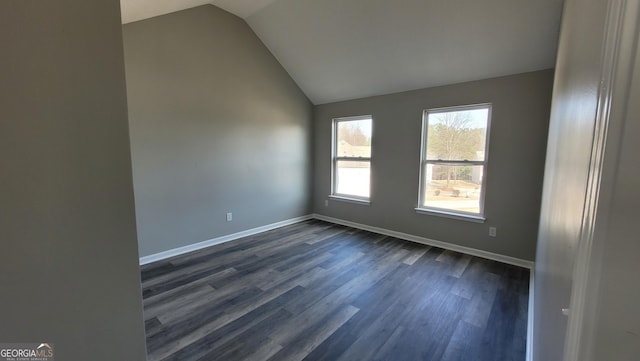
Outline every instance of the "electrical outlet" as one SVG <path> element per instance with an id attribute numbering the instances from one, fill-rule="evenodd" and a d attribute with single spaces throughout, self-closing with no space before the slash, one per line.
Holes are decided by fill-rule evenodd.
<path id="1" fill-rule="evenodd" d="M 230 212 L 228 213 L 226 213 L 226 221 L 228 222 L 232 221 L 232 213 Z"/>
<path id="2" fill-rule="evenodd" d="M 489 227 L 489 236 L 494 237 L 496 237 L 497 230 L 496 227 Z"/>
<path id="3" fill-rule="evenodd" d="M 325 200 L 325 207 L 328 207 L 329 203 L 329 201 L 327 200 Z"/>

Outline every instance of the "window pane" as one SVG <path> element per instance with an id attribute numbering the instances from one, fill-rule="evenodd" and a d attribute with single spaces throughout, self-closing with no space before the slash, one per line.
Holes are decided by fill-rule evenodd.
<path id="1" fill-rule="evenodd" d="M 370 158 L 371 154 L 371 119 L 360 119 L 362 120 L 344 121 L 337 122 L 337 142 L 336 157 L 361 157 Z"/>
<path id="2" fill-rule="evenodd" d="M 484 161 L 485 157 L 485 148 L 489 109 L 487 108 L 440 112 L 431 112 L 428 114 L 427 145 L 427 150 L 426 159 L 433 160 L 471 160 Z"/>
<path id="3" fill-rule="evenodd" d="M 424 171 L 423 200 L 422 198 L 423 206 L 470 213 L 480 214 L 480 199 L 484 166 L 432 164 L 427 162 Z"/>
<path id="4" fill-rule="evenodd" d="M 337 194 L 350 195 L 369 198 L 370 192 L 370 161 L 337 161 L 336 170 L 336 175 L 335 193 Z"/>

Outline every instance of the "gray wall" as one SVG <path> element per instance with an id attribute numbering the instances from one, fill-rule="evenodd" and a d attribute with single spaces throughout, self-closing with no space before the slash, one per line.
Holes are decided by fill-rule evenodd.
<path id="1" fill-rule="evenodd" d="M 58 0 L 54 1 L 0 1 L 0 110 L 0 306 L 0 342 L 54 342 L 57 360 L 145 360 L 145 349 L 129 143 L 119 2 L 115 0 Z"/>
<path id="2" fill-rule="evenodd" d="M 242 19 L 213 6 L 207 5 L 124 25 L 125 56 L 138 231 L 140 254 L 144 256 L 224 235 L 308 214 L 310 210 L 310 136 L 312 105 L 281 66 Z M 226 222 L 226 212 L 233 212 L 233 222 Z"/>
<path id="3" fill-rule="evenodd" d="M 637 279 L 640 272 L 640 245 L 637 234 L 640 198 L 640 171 L 637 165 L 640 146 L 637 140 L 640 133 L 640 109 L 637 100 L 640 96 L 640 54 L 638 50 L 638 23 L 640 7 L 639 2 L 628 2 L 589 0 L 566 0 L 564 9 L 555 79 L 535 273 L 534 360 L 571 360 L 588 361 L 611 360 L 637 360 L 640 353 L 640 290 Z M 603 98 L 610 108 L 605 143 L 594 143 L 594 130 L 599 129 L 598 104 L 599 96 L 605 96 L 610 89 L 612 95 Z M 608 6 L 623 4 L 624 22 L 610 22 L 620 38 L 606 37 Z M 600 181 L 594 203 L 588 196 L 587 187 L 590 174 Z M 610 55 L 614 69 L 611 88 L 607 82 L 609 71 L 608 62 L 602 61 Z M 602 164 L 591 158 L 593 149 L 602 152 Z M 561 308 L 569 308 L 569 318 L 562 316 Z M 607 47 L 619 43 L 618 51 Z M 603 106 L 602 111 L 606 114 L 608 108 Z"/>
<path id="4" fill-rule="evenodd" d="M 314 119 L 315 163 L 313 204 L 315 213 L 505 255 L 527 260 L 534 260 L 536 239 L 553 74 L 550 70 L 517 75 L 322 105 L 316 107 Z M 424 109 L 487 102 L 493 103 L 490 138 L 485 206 L 486 223 L 482 224 L 416 213 L 418 193 L 422 113 Z M 330 193 L 331 147 L 331 118 L 372 113 L 373 117 L 371 204 L 367 206 L 331 200 L 327 208 L 324 204 Z M 497 238 L 488 237 L 488 226 L 497 226 Z"/>

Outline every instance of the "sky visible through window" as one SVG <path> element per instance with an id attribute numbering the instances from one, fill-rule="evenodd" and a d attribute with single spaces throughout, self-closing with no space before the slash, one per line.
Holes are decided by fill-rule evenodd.
<path id="1" fill-rule="evenodd" d="M 475 129 L 480 128 L 486 128 L 489 108 L 480 108 L 478 109 L 457 111 L 429 112 L 429 124 L 436 124 L 441 115 L 446 114 L 451 114 L 463 117 L 470 119 L 467 127 Z"/>

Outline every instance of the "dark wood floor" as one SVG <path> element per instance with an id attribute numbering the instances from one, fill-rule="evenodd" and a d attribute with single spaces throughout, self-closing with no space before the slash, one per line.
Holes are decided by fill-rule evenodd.
<path id="1" fill-rule="evenodd" d="M 399 361 L 404 360 L 525 360 L 529 270 L 355 229 L 314 220 L 289 226 L 142 267 L 142 281 L 149 360 L 365 360 Z"/>

